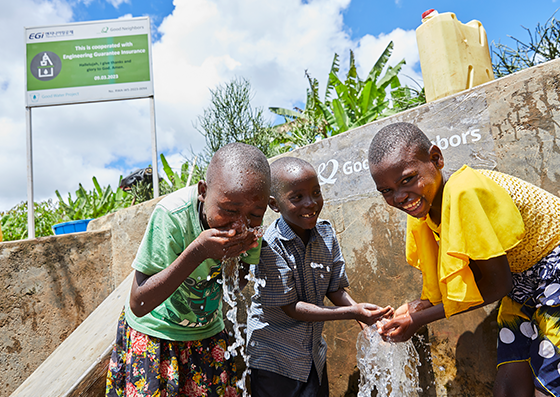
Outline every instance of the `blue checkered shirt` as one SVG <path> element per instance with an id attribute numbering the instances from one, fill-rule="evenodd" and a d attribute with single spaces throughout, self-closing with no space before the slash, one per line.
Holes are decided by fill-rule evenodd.
<path id="1" fill-rule="evenodd" d="M 259 265 L 251 265 L 257 279 L 248 318 L 247 340 L 248 340 L 249 367 L 273 372 L 306 383 L 314 361 L 320 380 L 325 366 L 327 346 L 322 336 L 323 322 L 308 322 L 295 320 L 284 313 L 281 306 L 303 301 L 324 307 L 324 298 L 328 292 L 334 292 L 349 285 L 345 270 L 345 263 L 334 230 L 327 220 L 319 220 L 312 232 L 306 247 L 281 216 L 266 230 Z"/>

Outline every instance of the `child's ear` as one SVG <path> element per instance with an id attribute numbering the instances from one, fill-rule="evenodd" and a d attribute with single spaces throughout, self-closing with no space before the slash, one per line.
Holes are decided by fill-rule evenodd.
<path id="1" fill-rule="evenodd" d="M 200 202 L 204 202 L 206 197 L 208 188 L 207 183 L 203 180 L 202 180 L 198 182 L 198 199 Z"/>
<path id="2" fill-rule="evenodd" d="M 430 159 L 430 161 L 434 164 L 436 168 L 440 170 L 444 168 L 444 160 L 443 155 L 440 148 L 436 145 L 432 145 L 429 151 Z"/>
<path id="3" fill-rule="evenodd" d="M 279 207 L 278 207 L 276 199 L 272 196 L 271 197 L 270 195 L 268 204 L 271 209 L 275 212 L 280 212 Z"/>

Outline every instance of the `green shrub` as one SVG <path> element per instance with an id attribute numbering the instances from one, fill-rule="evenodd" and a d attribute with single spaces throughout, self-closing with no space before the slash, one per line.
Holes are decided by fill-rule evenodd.
<path id="1" fill-rule="evenodd" d="M 28 230 L 27 225 L 28 219 L 27 211 L 28 207 L 27 202 L 22 202 L 6 212 L 0 212 L 0 220 L 3 237 L 3 241 L 10 241 L 26 239 L 28 236 Z M 38 203 L 34 203 L 35 219 L 35 233 L 36 237 L 41 237 L 53 235 L 52 226 L 63 221 L 63 213 L 51 199 Z"/>
<path id="2" fill-rule="evenodd" d="M 59 207 L 63 213 L 63 217 L 64 221 L 68 221 L 86 219 L 97 218 L 126 207 L 130 206 L 132 202 L 132 196 L 125 193 L 122 189 L 112 190 L 110 184 L 105 188 L 101 188 L 96 178 L 97 177 L 93 177 L 94 189 L 91 191 L 86 191 L 80 183 L 78 189 L 75 193 L 77 198 L 73 199 L 71 193 L 68 193 L 68 200 L 66 203 L 57 189 L 55 192 L 59 200 Z"/>

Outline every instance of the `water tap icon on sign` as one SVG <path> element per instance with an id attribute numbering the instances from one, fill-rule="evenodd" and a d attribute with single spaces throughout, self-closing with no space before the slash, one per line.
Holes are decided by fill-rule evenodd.
<path id="1" fill-rule="evenodd" d="M 54 65 L 52 61 L 46 52 L 43 55 L 42 59 L 40 62 L 40 66 L 38 69 L 38 77 L 41 78 L 53 77 L 54 75 Z"/>

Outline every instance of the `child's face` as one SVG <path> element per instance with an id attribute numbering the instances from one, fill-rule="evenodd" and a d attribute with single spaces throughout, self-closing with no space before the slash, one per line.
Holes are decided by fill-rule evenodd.
<path id="1" fill-rule="evenodd" d="M 271 197 L 270 206 L 275 212 L 280 212 L 285 221 L 292 229 L 295 233 L 303 239 L 306 233 L 305 231 L 314 228 L 323 206 L 323 200 L 316 172 L 309 167 L 286 170 L 281 174 L 282 184 L 278 197 Z"/>
<path id="2" fill-rule="evenodd" d="M 443 167 L 443 157 L 439 148 L 435 145 L 430 148 L 429 153 L 421 153 L 418 148 L 405 147 L 393 155 L 389 155 L 380 163 L 374 166 L 370 165 L 370 172 L 377 186 L 377 190 L 381 193 L 388 204 L 403 211 L 416 218 L 423 218 L 429 213 L 432 219 L 439 220 L 441 212 L 441 203 L 443 187 L 443 179 L 441 171 Z"/>
<path id="3" fill-rule="evenodd" d="M 203 213 L 203 220 L 208 227 L 223 230 L 234 229 L 238 232 L 242 232 L 242 225 L 254 228 L 260 226 L 267 207 L 269 196 L 269 190 L 262 181 L 260 177 L 255 174 L 246 174 L 242 181 L 226 173 L 216 176 L 210 187 L 205 181 L 199 182 L 199 201 L 204 202 Z"/>

